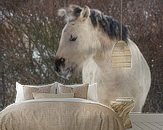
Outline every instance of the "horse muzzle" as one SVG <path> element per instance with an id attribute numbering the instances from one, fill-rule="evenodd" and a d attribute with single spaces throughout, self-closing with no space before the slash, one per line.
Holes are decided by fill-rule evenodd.
<path id="1" fill-rule="evenodd" d="M 75 65 L 69 63 L 69 65 L 64 58 L 56 58 L 55 61 L 55 71 L 57 75 L 58 76 L 68 80 L 72 75 L 76 67 Z"/>

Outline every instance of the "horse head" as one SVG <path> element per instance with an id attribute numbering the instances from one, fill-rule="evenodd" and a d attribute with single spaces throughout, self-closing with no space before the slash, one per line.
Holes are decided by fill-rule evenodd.
<path id="1" fill-rule="evenodd" d="M 71 6 L 65 8 L 59 9 L 58 14 L 60 16 L 64 17 L 66 24 L 62 31 L 61 39 L 60 40 L 59 47 L 56 54 L 55 67 L 56 73 L 60 76 L 64 78 L 68 79 L 77 68 L 81 68 L 84 62 L 91 58 L 92 57 L 98 57 L 95 55 L 101 56 L 101 51 L 102 53 L 108 48 L 112 48 L 108 45 L 111 45 L 115 39 L 120 39 L 120 24 L 109 16 L 105 15 L 101 12 L 100 11 L 95 9 L 91 9 L 87 6 L 82 7 L 75 5 L 69 5 Z M 127 38 L 127 30 L 124 26 L 123 29 L 123 33 L 122 37 L 125 41 Z M 99 59 L 101 58 L 97 58 L 95 59 Z"/>
<path id="2" fill-rule="evenodd" d="M 93 37 L 96 36 L 91 32 L 93 32 L 93 28 L 91 22 L 89 18 L 90 14 L 90 10 L 88 6 L 83 7 L 83 8 L 76 5 L 70 5 L 68 8 L 60 9 L 58 12 L 59 15 L 65 18 L 66 22 L 66 24 L 62 31 L 61 39 L 60 40 L 59 47 L 56 54 L 55 67 L 56 73 L 60 76 L 64 78 L 68 79 L 76 69 L 77 68 L 81 67 L 84 62 L 85 61 L 93 54 L 90 52 L 92 49 L 94 44 L 92 44 L 95 40 L 97 38 Z"/>

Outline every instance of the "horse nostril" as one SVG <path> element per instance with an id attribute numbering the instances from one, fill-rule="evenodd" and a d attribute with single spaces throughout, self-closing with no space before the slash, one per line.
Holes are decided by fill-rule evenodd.
<path id="1" fill-rule="evenodd" d="M 57 67 L 55 64 L 55 70 L 56 72 L 60 72 L 61 71 L 58 65 Z"/>
<path id="2" fill-rule="evenodd" d="M 55 61 L 55 71 L 60 72 L 60 68 L 61 66 L 64 67 L 65 65 L 65 59 L 63 58 L 56 58 Z"/>

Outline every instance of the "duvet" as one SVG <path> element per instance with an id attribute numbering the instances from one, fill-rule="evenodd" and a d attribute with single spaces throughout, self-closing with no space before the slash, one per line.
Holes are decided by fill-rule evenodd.
<path id="1" fill-rule="evenodd" d="M 67 99 L 61 98 L 56 99 L 52 98 L 54 99 L 40 99 L 30 100 L 19 103 L 15 103 L 9 106 L 2 111 L 0 113 L 0 130 L 123 130 L 125 129 L 122 120 L 113 110 L 106 106 L 99 103 L 98 103 L 83 99 L 71 98 L 65 98 Z"/>

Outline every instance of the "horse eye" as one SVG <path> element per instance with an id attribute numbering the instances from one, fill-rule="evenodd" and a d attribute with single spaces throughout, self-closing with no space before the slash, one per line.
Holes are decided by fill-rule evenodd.
<path id="1" fill-rule="evenodd" d="M 74 37 L 71 35 L 69 39 L 69 41 L 76 41 L 77 37 L 78 36 Z"/>

